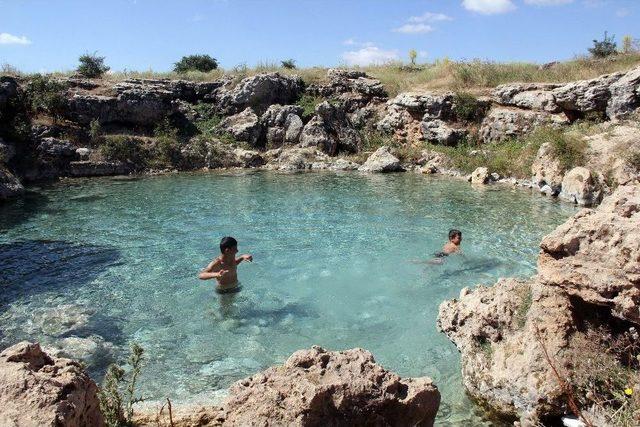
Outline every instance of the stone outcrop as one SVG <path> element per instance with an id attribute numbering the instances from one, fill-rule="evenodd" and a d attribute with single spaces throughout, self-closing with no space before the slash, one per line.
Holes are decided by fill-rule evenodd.
<path id="1" fill-rule="evenodd" d="M 556 103 L 552 90 L 561 86 L 557 84 L 523 83 L 517 83 L 513 84 L 507 84 L 496 87 L 493 92 L 494 99 L 500 104 L 506 106 L 511 106 L 523 109 L 539 111 L 543 111 L 549 113 L 557 113 L 561 112 L 561 108 Z"/>
<path id="2" fill-rule="evenodd" d="M 397 172 L 403 170 L 400 160 L 392 154 L 387 146 L 383 146 L 374 152 L 358 170 L 364 172 Z"/>
<path id="3" fill-rule="evenodd" d="M 509 107 L 493 107 L 482 122 L 479 133 L 482 140 L 486 143 L 520 137 L 530 132 L 537 127 L 542 126 L 561 126 L 569 123 L 568 119 L 562 115 L 536 111 L 516 109 Z"/>
<path id="4" fill-rule="evenodd" d="M 439 119 L 428 119 L 421 122 L 423 137 L 425 141 L 437 144 L 454 146 L 464 140 L 468 132 L 465 128 L 458 127 L 454 127 Z"/>
<path id="5" fill-rule="evenodd" d="M 602 179 L 587 168 L 581 167 L 576 167 L 571 170 L 564 176 L 560 193 L 559 198 L 574 204 L 587 207 L 597 205 L 601 201 L 603 194 L 603 186 Z"/>
<path id="6" fill-rule="evenodd" d="M 640 180 L 640 166 L 632 164 L 630 156 L 636 153 L 640 153 L 640 139 L 638 135 L 640 131 L 640 126 L 628 124 L 603 125 L 601 131 L 585 138 L 588 145 L 586 166 L 593 171 L 598 171 L 608 177 L 614 185 L 623 185 Z"/>
<path id="7" fill-rule="evenodd" d="M 102 414 L 100 413 L 96 385 L 83 370 L 80 364 L 71 360 L 51 357 L 42 351 L 39 345 L 26 342 L 22 342 L 6 349 L 0 355 L 0 418 L 0 426 L 56 426 L 73 427 L 94 426 L 99 427 L 104 425 Z"/>
<path id="8" fill-rule="evenodd" d="M 234 139 L 240 142 L 246 142 L 254 146 L 256 145 L 262 133 L 262 129 L 259 118 L 255 113 L 252 108 L 248 107 L 244 110 L 237 114 L 227 117 L 221 121 L 218 128 L 220 132 L 226 132 L 233 136 Z"/>
<path id="9" fill-rule="evenodd" d="M 601 76 L 594 79 L 572 82 L 559 87 L 553 90 L 553 94 L 556 104 L 561 107 L 563 111 L 583 113 L 598 112 L 604 112 L 611 97 L 610 87 L 622 77 L 624 73 L 613 73 L 615 74 Z"/>
<path id="10" fill-rule="evenodd" d="M 277 148 L 286 144 L 296 144 L 300 137 L 304 124 L 301 118 L 303 114 L 303 108 L 295 105 L 281 105 L 277 104 L 270 106 L 260 119 L 262 125 L 264 129 L 266 143 L 266 147 L 271 148 Z"/>
<path id="11" fill-rule="evenodd" d="M 489 181 L 490 177 L 489 171 L 488 168 L 484 167 L 478 167 L 472 172 L 470 176 L 470 180 L 472 184 L 485 184 Z"/>
<path id="12" fill-rule="evenodd" d="M 174 420 L 177 425 L 281 425 L 304 426 L 339 425 L 370 425 L 403 426 L 411 425 L 432 426 L 440 403 L 440 392 L 430 379 L 425 377 L 403 379 L 378 365 L 370 353 L 360 348 L 332 353 L 317 346 L 307 350 L 302 350 L 291 355 L 284 365 L 273 367 L 236 383 L 230 388 L 229 395 L 220 408 L 209 408 L 191 409 L 186 422 L 179 418 Z M 142 415 L 136 421 L 142 425 L 154 425 L 155 417 Z M 181 414 L 180 407 L 175 412 Z"/>
<path id="13" fill-rule="evenodd" d="M 584 209 L 542 240 L 537 275 L 528 280 L 503 279 L 491 287 L 481 286 L 473 290 L 463 289 L 459 298 L 441 303 L 437 325 L 456 345 L 461 353 L 463 381 L 468 392 L 496 412 L 510 418 L 519 418 L 523 425 L 536 425 L 540 417 L 560 416 L 569 412 L 563 388 L 553 369 L 564 375 L 572 370 L 576 360 L 580 359 L 585 349 L 575 344 L 574 337 L 587 328 L 594 328 L 594 322 L 604 325 L 620 323 L 611 316 L 633 324 L 640 324 L 639 306 L 640 296 L 640 247 L 637 240 L 640 227 L 640 186 L 630 185 L 620 187 L 595 210 Z"/>
<path id="14" fill-rule="evenodd" d="M 335 155 L 340 152 L 355 153 L 361 145 L 361 138 L 344 111 L 339 105 L 335 105 L 327 101 L 325 101 L 316 106 L 315 115 L 304 127 L 301 132 L 299 140 L 301 147 L 314 147 L 330 155 Z"/>
<path id="15" fill-rule="evenodd" d="M 625 118 L 635 111 L 640 107 L 640 66 L 627 73 L 614 83 L 613 83 L 609 89 L 611 97 L 606 108 L 606 113 L 609 118 L 616 119 Z"/>
<path id="16" fill-rule="evenodd" d="M 543 239 L 541 245 L 542 250 L 538 263 L 540 280 L 544 285 L 558 288 L 589 303 L 610 308 L 613 315 L 640 325 L 640 185 L 629 185 L 620 187 L 595 210 L 583 210 Z"/>
<path id="17" fill-rule="evenodd" d="M 363 108 L 372 102 L 381 102 L 387 99 L 387 94 L 382 84 L 379 80 L 370 77 L 364 72 L 354 70 L 334 69 L 328 69 L 326 81 L 318 84 L 312 84 L 306 89 L 306 93 L 312 96 L 323 98 L 330 98 L 340 103 L 345 111 L 349 113 L 353 113 L 357 110 Z"/>
<path id="18" fill-rule="evenodd" d="M 232 144 L 225 143 L 216 139 L 209 140 L 196 140 L 186 146 L 181 150 L 182 162 L 181 168 L 190 170 L 197 169 L 234 168 L 238 167 L 247 168 L 252 168 L 261 166 L 265 164 L 265 159 L 258 151 L 242 149 Z"/>
<path id="19" fill-rule="evenodd" d="M 0 164 L 0 200 L 4 200 L 21 195 L 25 191 L 23 186 L 17 178 L 8 170 Z"/>
<path id="20" fill-rule="evenodd" d="M 264 113 L 270 105 L 277 104 L 285 105 L 294 103 L 301 95 L 304 89 L 304 83 L 300 77 L 296 76 L 287 76 L 277 73 L 265 73 L 246 78 L 231 89 L 223 91 L 216 95 L 215 103 L 217 108 L 221 114 L 226 115 L 235 114 L 250 107 L 258 114 Z"/>

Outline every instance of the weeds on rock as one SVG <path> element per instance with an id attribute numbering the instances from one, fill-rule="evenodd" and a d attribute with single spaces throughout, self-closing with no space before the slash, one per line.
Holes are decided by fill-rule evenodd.
<path id="1" fill-rule="evenodd" d="M 50 115 L 55 120 L 60 119 L 66 107 L 66 100 L 65 96 L 66 84 L 47 76 L 39 74 L 31 76 L 26 87 L 26 94 L 30 108 L 34 114 L 43 113 Z"/>
<path id="2" fill-rule="evenodd" d="M 104 137 L 104 141 L 100 148 L 101 154 L 108 160 L 112 161 L 129 162 L 139 166 L 144 164 L 146 157 L 146 150 L 138 138 L 125 135 L 109 135 Z"/>
<path id="3" fill-rule="evenodd" d="M 309 118 L 315 114 L 315 108 L 326 99 L 305 94 L 303 94 L 300 98 L 295 104 L 303 108 L 303 118 Z"/>
<path id="4" fill-rule="evenodd" d="M 135 396 L 136 383 L 142 367 L 142 358 L 144 351 L 138 344 L 134 343 L 131 347 L 131 353 L 127 362 L 128 368 L 128 373 L 124 368 L 114 364 L 110 365 L 107 371 L 103 384 L 98 393 L 99 404 L 107 427 L 123 427 L 132 426 L 133 408 L 134 404 L 144 399 Z"/>
<path id="5" fill-rule="evenodd" d="M 453 102 L 453 110 L 458 120 L 469 122 L 479 122 L 484 117 L 486 108 L 484 104 L 479 101 L 475 96 L 466 92 L 456 92 Z"/>
<path id="6" fill-rule="evenodd" d="M 580 137 L 558 129 L 547 128 L 548 139 L 551 145 L 553 155 L 559 162 L 562 169 L 567 171 L 577 166 L 584 165 L 586 161 L 586 151 L 588 146 L 587 142 Z"/>

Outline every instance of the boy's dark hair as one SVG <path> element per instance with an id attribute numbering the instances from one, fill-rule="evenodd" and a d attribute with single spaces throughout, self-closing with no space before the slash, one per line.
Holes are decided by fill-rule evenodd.
<path id="1" fill-rule="evenodd" d="M 448 234 L 449 241 L 450 240 L 451 240 L 457 236 L 461 236 L 462 234 L 460 230 L 455 229 L 451 229 Z"/>
<path id="2" fill-rule="evenodd" d="M 220 249 L 221 253 L 224 253 L 226 249 L 228 249 L 234 247 L 238 245 L 238 242 L 232 237 L 227 236 L 222 238 L 220 244 Z"/>

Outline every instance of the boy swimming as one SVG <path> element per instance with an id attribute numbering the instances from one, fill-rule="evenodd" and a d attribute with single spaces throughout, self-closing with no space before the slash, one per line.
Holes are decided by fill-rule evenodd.
<path id="1" fill-rule="evenodd" d="M 237 278 L 237 265 L 246 260 L 252 263 L 253 257 L 249 254 L 245 254 L 235 258 L 238 251 L 236 238 L 231 237 L 223 237 L 220 243 L 220 247 L 221 255 L 209 263 L 207 267 L 200 272 L 198 278 L 202 280 L 206 280 L 214 278 L 217 280 L 216 292 L 221 294 L 238 292 L 241 288 Z"/>
<path id="2" fill-rule="evenodd" d="M 429 264 L 443 264 L 443 258 L 461 251 L 460 247 L 462 239 L 462 232 L 456 229 L 451 229 L 448 234 L 448 242 L 445 243 L 441 251 L 434 254 L 435 258 L 430 261 L 429 260 Z"/>

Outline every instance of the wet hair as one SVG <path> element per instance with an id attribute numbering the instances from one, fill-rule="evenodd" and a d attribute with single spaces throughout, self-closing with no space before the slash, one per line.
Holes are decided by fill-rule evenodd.
<path id="1" fill-rule="evenodd" d="M 221 253 L 224 253 L 226 249 L 232 248 L 237 246 L 238 244 L 237 240 L 232 237 L 227 236 L 222 238 L 220 244 L 220 249 Z"/>
<path id="2" fill-rule="evenodd" d="M 459 230 L 455 229 L 451 229 L 448 234 L 448 237 L 450 241 L 454 239 L 457 236 L 462 236 L 462 232 Z"/>

